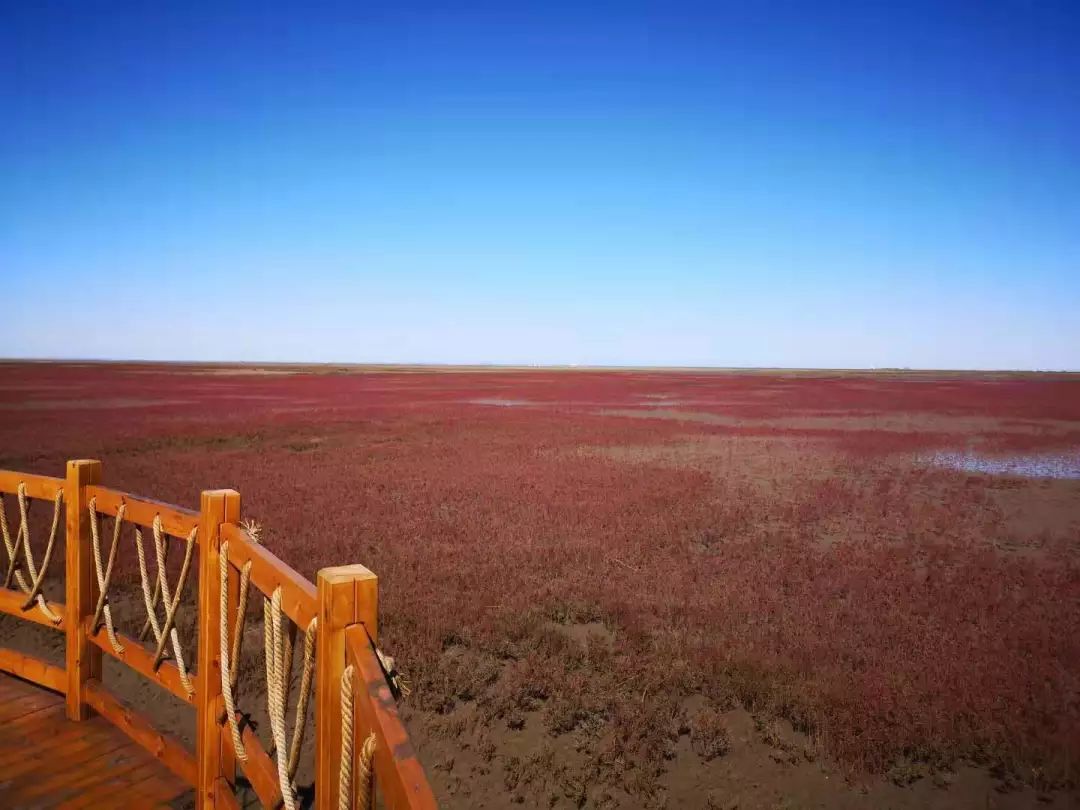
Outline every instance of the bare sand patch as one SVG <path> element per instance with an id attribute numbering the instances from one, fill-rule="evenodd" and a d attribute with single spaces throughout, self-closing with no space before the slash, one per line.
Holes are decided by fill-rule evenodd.
<path id="1" fill-rule="evenodd" d="M 1080 500 L 1080 481 L 1064 479 L 1031 480 L 1013 479 L 1001 479 L 990 490 L 990 496 L 1002 511 L 1005 522 L 1005 535 L 1016 545 L 1041 545 L 1047 538 L 1073 536 L 1076 549 L 1080 550 L 1080 518 L 1076 505 Z"/>

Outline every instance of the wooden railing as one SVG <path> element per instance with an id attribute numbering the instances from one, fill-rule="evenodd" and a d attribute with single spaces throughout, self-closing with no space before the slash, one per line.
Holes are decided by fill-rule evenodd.
<path id="1" fill-rule="evenodd" d="M 320 810 L 338 809 L 342 750 L 352 750 L 351 772 L 358 775 L 371 768 L 373 785 L 357 786 L 355 776 L 344 806 L 368 810 L 378 790 L 383 806 L 395 810 L 433 808 L 437 805 L 399 716 L 378 647 L 378 579 L 361 564 L 323 569 L 314 585 L 268 551 L 241 523 L 240 494 L 231 490 L 203 491 L 198 512 L 102 487 L 100 462 L 91 460 L 68 461 L 65 479 L 0 470 L 0 495 L 46 502 L 65 513 L 64 604 L 48 601 L 34 593 L 34 570 L 43 581 L 58 568 L 56 555 L 37 549 L 41 559 L 28 561 L 24 552 L 22 515 L 7 523 L 15 557 L 9 552 L 0 586 L 0 611 L 66 634 L 64 668 L 0 647 L 0 669 L 66 695 L 66 714 L 71 721 L 87 720 L 92 710 L 115 725 L 194 789 L 198 808 L 235 808 L 238 777 L 241 773 L 264 806 L 299 805 L 282 770 L 283 754 L 267 751 L 247 721 L 237 724 L 243 752 L 235 751 L 223 693 L 222 626 L 221 604 L 227 605 L 224 627 L 231 634 L 236 621 L 242 582 L 276 604 L 291 623 L 314 636 L 314 806 Z M 184 669 L 174 657 L 155 660 L 154 651 L 117 629 L 114 644 L 102 622 L 94 622 L 99 603 L 99 576 L 111 567 L 103 560 L 96 571 L 91 522 L 106 515 L 168 537 L 168 542 L 184 546 L 191 537 L 197 550 L 197 648 L 193 673 L 185 684 Z M 195 709 L 195 754 L 111 694 L 102 679 L 102 653 L 111 656 Z M 352 694 L 352 716 L 343 717 L 343 690 Z M 108 539 L 99 536 L 97 555 L 107 557 Z M 343 718 L 352 729 L 350 740 L 342 740 Z"/>

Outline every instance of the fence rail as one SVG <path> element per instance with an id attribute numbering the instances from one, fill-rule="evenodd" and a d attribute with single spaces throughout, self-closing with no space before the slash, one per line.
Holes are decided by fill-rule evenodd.
<path id="1" fill-rule="evenodd" d="M 65 634 L 64 668 L 0 646 L 0 669 L 65 695 L 68 720 L 85 721 L 92 711 L 111 722 L 195 790 L 197 808 L 237 808 L 236 787 L 241 774 L 265 807 L 299 807 L 294 780 L 309 706 L 314 708 L 314 808 L 370 810 L 377 790 L 384 806 L 393 810 L 421 810 L 438 806 L 396 710 L 392 667 L 378 649 L 378 579 L 361 564 L 322 569 L 313 584 L 275 556 L 241 523 L 240 494 L 232 490 L 206 490 L 198 512 L 103 487 L 98 460 L 69 461 L 64 479 L 0 469 L 0 508 L 7 561 L 0 589 L 0 611 Z M 195 709 L 195 754 L 116 698 L 102 681 L 102 654 L 111 656 Z M 266 750 L 236 702 L 237 673 L 249 597 L 263 597 L 265 659 L 272 744 Z M 118 630 L 112 620 L 109 590 L 124 526 L 134 529 L 146 618 L 138 638 Z M 189 577 L 197 576 L 196 619 L 197 650 L 184 653 L 175 625 Z M 34 501 L 50 504 L 53 527 L 42 548 L 33 548 L 29 511 Z M 63 567 L 64 603 L 48 600 L 43 590 Z M 289 707 L 290 678 L 299 649 L 302 659 L 296 705 Z M 19 517 L 9 521 L 7 496 L 16 496 Z M 182 557 L 178 572 L 169 576 L 169 558 Z M 112 532 L 106 531 L 101 518 L 112 518 Z M 63 564 L 57 553 L 63 539 Z"/>

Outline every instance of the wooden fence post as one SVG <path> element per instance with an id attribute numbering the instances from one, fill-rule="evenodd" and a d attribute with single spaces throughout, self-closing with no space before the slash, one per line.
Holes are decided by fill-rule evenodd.
<path id="1" fill-rule="evenodd" d="M 361 564 L 321 569 L 317 576 L 318 606 L 318 628 L 316 658 L 316 712 L 315 716 L 316 738 L 316 810 L 333 810 L 337 809 L 341 744 L 340 680 L 345 667 L 345 628 L 352 624 L 363 623 L 372 639 L 377 641 L 378 583 L 377 576 Z M 356 699 L 365 699 L 365 695 L 359 694 Z M 364 739 L 357 732 L 356 739 Z"/>
<path id="2" fill-rule="evenodd" d="M 233 776 L 226 773 L 223 753 L 223 727 L 219 720 L 222 710 L 220 662 L 220 581 L 219 567 L 220 525 L 226 522 L 238 522 L 240 517 L 240 494 L 233 490 L 211 490 L 201 492 L 200 519 L 198 533 L 199 558 L 198 625 L 198 667 L 196 675 L 196 753 L 197 767 L 196 806 L 200 810 L 215 808 L 219 783 Z"/>
<path id="3" fill-rule="evenodd" d="M 237 753 L 234 749 L 231 735 L 226 729 L 221 738 L 223 743 L 221 747 L 221 771 L 229 785 L 229 789 L 235 793 L 237 768 Z M 234 632 L 236 617 L 239 605 L 239 587 L 240 581 L 239 572 L 230 564 L 227 583 L 228 589 L 228 613 L 226 620 L 230 635 Z M 219 718 L 225 716 L 225 707 L 223 697 L 220 702 Z M 239 523 L 240 519 L 240 512 L 238 503 L 235 518 L 228 522 Z"/>
<path id="4" fill-rule="evenodd" d="M 89 709 L 84 696 L 84 685 L 88 679 L 101 679 L 101 651 L 89 641 L 82 620 L 93 613 L 97 594 L 96 582 L 92 573 L 92 557 L 88 502 L 85 487 L 101 483 L 101 462 L 96 460 L 71 460 L 67 462 L 64 495 L 66 505 L 65 616 L 65 658 L 67 677 L 66 712 L 68 719 L 75 721 L 88 719 Z"/>

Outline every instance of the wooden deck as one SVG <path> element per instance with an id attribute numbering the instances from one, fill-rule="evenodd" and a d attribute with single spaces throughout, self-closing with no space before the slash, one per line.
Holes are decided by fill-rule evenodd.
<path id="1" fill-rule="evenodd" d="M 66 720 L 63 696 L 8 675 L 0 674 L 0 808 L 111 808 L 186 807 L 190 789 L 143 748 L 101 717 L 78 723 Z"/>

